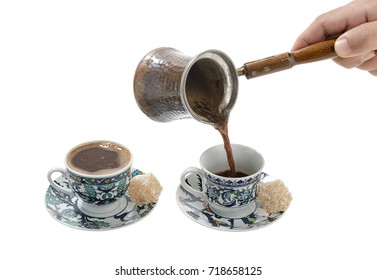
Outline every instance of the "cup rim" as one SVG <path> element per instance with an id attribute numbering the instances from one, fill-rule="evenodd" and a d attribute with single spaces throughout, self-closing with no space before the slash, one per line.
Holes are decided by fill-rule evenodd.
<path id="1" fill-rule="evenodd" d="M 260 168 L 255 172 L 252 174 L 246 176 L 240 177 L 227 177 L 219 175 L 209 170 L 202 164 L 202 160 L 205 154 L 212 149 L 219 148 L 217 147 L 225 146 L 222 144 L 216 145 L 211 147 L 207 149 L 201 154 L 200 159 L 200 164 L 203 170 L 208 173 L 223 179 L 234 180 L 242 180 L 251 177 L 253 177 L 263 172 L 263 167 L 264 169 L 265 162 L 264 158 L 260 152 L 253 148 L 242 144 L 232 143 L 231 142 L 232 150 L 234 146 L 236 146 L 246 148 L 252 150 L 257 154 L 259 155 L 262 160 L 262 164 Z"/>
<path id="2" fill-rule="evenodd" d="M 89 141 L 81 143 L 73 147 L 67 152 L 64 160 L 65 166 L 66 168 L 69 172 L 81 177 L 98 179 L 101 178 L 108 178 L 113 177 L 125 172 L 128 169 L 132 166 L 133 159 L 133 155 L 130 149 L 124 145 L 114 141 L 110 140 L 91 140 L 93 141 Z M 124 167 L 118 171 L 112 173 L 106 174 L 88 174 L 77 171 L 71 168 L 68 164 L 67 160 L 69 155 L 73 150 L 85 145 L 93 143 L 100 143 L 102 142 L 106 142 L 114 144 L 120 146 L 125 149 L 130 153 L 130 160 L 128 164 Z"/>

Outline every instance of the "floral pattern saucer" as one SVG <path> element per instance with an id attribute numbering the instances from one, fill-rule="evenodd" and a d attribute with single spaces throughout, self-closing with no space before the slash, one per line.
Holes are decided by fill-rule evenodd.
<path id="1" fill-rule="evenodd" d="M 68 195 L 56 190 L 50 185 L 45 195 L 45 204 L 50 215 L 58 221 L 68 226 L 79 229 L 88 230 L 107 230 L 114 229 L 132 224 L 138 221 L 150 213 L 154 208 L 156 204 L 151 204 L 140 206 L 135 205 L 126 191 L 127 206 L 120 212 L 110 217 L 102 218 L 90 216 L 81 212 L 77 205 L 77 197 Z M 67 186 L 68 182 L 64 177 L 60 176 L 55 180 L 58 185 Z M 141 170 L 135 169 L 132 172 L 132 177 L 142 174 Z"/>
<path id="2" fill-rule="evenodd" d="M 188 191 L 180 185 L 177 190 L 176 195 L 177 202 L 179 207 L 183 212 L 187 216 L 192 220 L 202 225 L 215 229 L 227 231 L 242 231 L 256 229 L 269 225 L 280 218 L 285 213 L 282 212 L 271 214 L 266 213 L 258 199 L 256 199 L 256 207 L 254 211 L 245 217 L 234 219 L 230 218 L 226 218 L 212 212 L 206 201 L 202 198 Z M 273 179 L 264 172 L 262 175 L 262 181 L 266 182 Z"/>

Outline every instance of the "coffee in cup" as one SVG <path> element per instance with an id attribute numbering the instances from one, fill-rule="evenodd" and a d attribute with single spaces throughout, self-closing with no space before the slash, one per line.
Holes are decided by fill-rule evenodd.
<path id="1" fill-rule="evenodd" d="M 71 150 L 67 157 L 67 165 L 73 170 L 79 173 L 82 173 L 90 175 L 104 175 L 118 172 L 128 165 L 131 159 L 131 155 L 129 151 L 120 145 L 112 142 L 104 141 L 100 141 L 98 142 L 93 142 L 81 145 Z"/>
<path id="2" fill-rule="evenodd" d="M 84 213 L 90 216 L 101 217 L 107 217 L 118 213 L 127 206 L 127 201 L 125 194 L 129 185 L 132 176 L 131 172 L 132 164 L 132 155 L 129 149 L 122 145 L 111 141 L 93 141 L 81 144 L 71 149 L 67 154 L 65 158 L 65 168 L 53 168 L 48 173 L 48 179 L 52 187 L 61 192 L 78 197 L 78 207 Z M 68 180 L 68 187 L 63 187 L 57 184 L 52 178 L 52 173 L 60 173 Z"/>
<path id="3" fill-rule="evenodd" d="M 226 152 L 223 145 L 214 146 L 203 152 L 200 158 L 200 162 L 201 168 L 195 167 L 190 167 L 184 170 L 181 176 L 181 184 L 187 191 L 195 194 L 203 198 L 213 212 L 223 217 L 230 218 L 239 218 L 244 217 L 252 213 L 256 208 L 255 198 L 257 198 L 258 188 L 261 181 L 264 164 L 264 159 L 260 153 L 249 147 L 237 144 L 231 144 L 233 152 L 236 170 L 240 177 L 229 177 L 229 169 Z"/>

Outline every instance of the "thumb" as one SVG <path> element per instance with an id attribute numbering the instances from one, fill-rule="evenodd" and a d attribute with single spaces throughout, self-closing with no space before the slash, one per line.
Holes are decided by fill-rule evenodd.
<path id="1" fill-rule="evenodd" d="M 335 50 L 338 56 L 345 58 L 353 57 L 357 56 L 373 51 L 377 49 L 377 21 L 372 22 L 368 22 L 360 25 L 346 32 L 339 37 L 335 43 Z"/>

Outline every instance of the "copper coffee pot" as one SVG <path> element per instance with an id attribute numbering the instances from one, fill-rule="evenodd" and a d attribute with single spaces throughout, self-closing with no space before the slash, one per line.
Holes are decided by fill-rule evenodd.
<path id="1" fill-rule="evenodd" d="M 305 47 L 296 51 L 284 53 L 246 63 L 237 70 L 230 58 L 223 52 L 216 50 L 209 50 L 192 57 L 188 56 L 173 48 L 159 48 L 151 51 L 142 59 L 137 67 L 134 78 L 134 92 L 135 98 L 141 110 L 150 118 L 157 121 L 163 122 L 192 117 L 203 123 L 213 124 L 213 115 L 222 115 L 226 121 L 236 100 L 238 91 L 238 77 L 243 75 L 248 79 L 289 69 L 296 65 L 313 62 L 335 57 L 334 45 L 336 37 Z"/>

